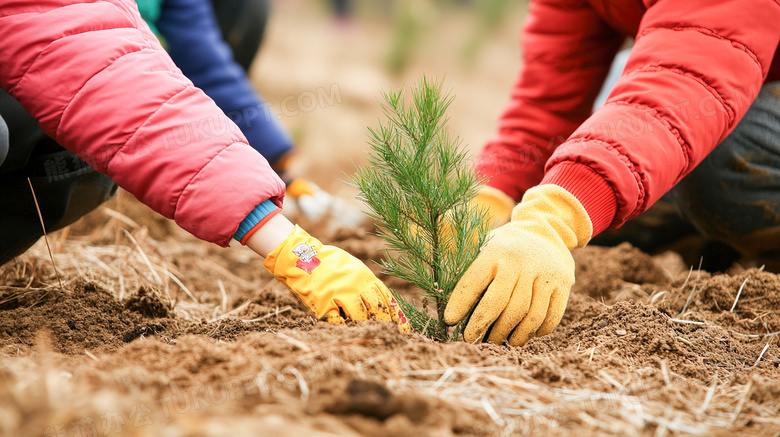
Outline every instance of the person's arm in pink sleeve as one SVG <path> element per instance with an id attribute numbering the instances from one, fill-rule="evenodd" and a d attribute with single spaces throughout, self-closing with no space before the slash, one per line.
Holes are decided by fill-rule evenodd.
<path id="1" fill-rule="evenodd" d="M 400 322 L 404 319 L 388 290 L 362 262 L 336 247 L 325 246 L 278 214 L 285 187 L 263 157 L 249 145 L 239 130 L 205 94 L 182 75 L 143 22 L 132 0 L 91 1 L 52 0 L 45 2 L 0 2 L 0 86 L 14 96 L 39 122 L 48 135 L 151 207 L 199 238 L 225 246 L 236 236 L 266 259 L 265 267 L 304 301 L 318 317 L 333 323 L 344 323 L 344 319 L 366 320 L 373 319 Z"/>
<path id="2" fill-rule="evenodd" d="M 40 123 L 45 132 L 97 170 L 104 173 L 143 202 L 199 238 L 226 246 L 241 222 L 259 203 L 271 198 L 280 205 L 285 187 L 261 155 L 252 149 L 238 129 L 205 94 L 183 76 L 147 29 L 132 3 L 117 0 L 100 2 L 9 3 L 3 6 L 0 20 L 2 84 Z"/>

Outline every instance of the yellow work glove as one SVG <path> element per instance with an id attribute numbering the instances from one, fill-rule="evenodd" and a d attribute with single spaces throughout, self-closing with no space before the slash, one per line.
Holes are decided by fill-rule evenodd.
<path id="1" fill-rule="evenodd" d="M 499 189 L 485 185 L 481 187 L 478 193 L 471 202 L 487 210 L 492 221 L 491 228 L 496 228 L 509 222 L 512 211 L 516 203 L 511 197 Z"/>
<path id="2" fill-rule="evenodd" d="M 557 326 L 565 310 L 570 290 L 574 282 L 574 261 L 569 249 L 583 246 L 591 239 L 592 225 L 584 208 L 574 196 L 559 186 L 548 184 L 529 189 L 512 213 L 511 222 L 493 231 L 487 244 L 456 286 L 449 300 L 444 317 L 446 323 L 452 325 L 460 321 L 475 303 L 479 302 L 464 332 L 465 340 L 471 342 L 482 339 L 488 333 L 487 341 L 500 344 L 508 339 L 509 345 L 523 345 L 532 337 L 548 334 Z"/>
<path id="3" fill-rule="evenodd" d="M 363 321 L 368 320 L 395 321 L 407 332 L 411 329 L 406 318 L 388 289 L 361 261 L 337 247 L 325 245 L 296 225 L 293 232 L 267 256 L 264 265 L 273 276 L 288 287 L 292 291 L 314 312 L 317 318 L 335 324 L 345 324 L 345 318 Z"/>

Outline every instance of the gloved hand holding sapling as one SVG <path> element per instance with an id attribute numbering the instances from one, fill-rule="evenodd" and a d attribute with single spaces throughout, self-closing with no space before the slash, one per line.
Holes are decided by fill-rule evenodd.
<path id="1" fill-rule="evenodd" d="M 371 210 L 370 216 L 375 220 L 378 234 L 387 242 L 389 250 L 382 265 L 387 273 L 412 282 L 425 291 L 427 296 L 422 310 L 396 293 L 395 297 L 414 330 L 443 341 L 457 338 L 468 320 L 468 316 L 451 332 L 445 323 L 444 310 L 455 285 L 478 254 L 480 246 L 486 241 L 489 225 L 486 209 L 474 206 L 471 202 L 479 190 L 479 184 L 473 171 L 468 165 L 468 156 L 459 146 L 458 140 L 450 137 L 445 128 L 445 113 L 453 98 L 441 91 L 441 85 L 423 77 L 412 91 L 412 98 L 409 106 L 404 102 L 404 89 L 383 93 L 383 110 L 389 121 L 375 129 L 369 128 L 371 150 L 369 158 L 370 165 L 359 169 L 353 178 L 353 185 L 359 189 L 359 196 Z M 435 308 L 435 316 L 427 313 L 427 302 L 432 302 Z"/>

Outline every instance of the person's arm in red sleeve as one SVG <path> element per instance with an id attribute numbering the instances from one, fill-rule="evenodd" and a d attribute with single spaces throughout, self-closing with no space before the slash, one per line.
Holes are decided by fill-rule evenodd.
<path id="1" fill-rule="evenodd" d="M 755 98 L 767 75 L 780 38 L 780 3 L 774 0 L 754 1 L 748 6 L 738 0 L 709 1 L 705 0 L 674 1 L 662 0 L 649 3 L 623 75 L 612 91 L 605 105 L 594 113 L 554 154 L 548 162 L 543 183 L 555 184 L 569 191 L 583 204 L 593 224 L 594 235 L 611 226 L 616 227 L 644 211 L 694 168 L 718 144 L 733 130 Z"/>
<path id="2" fill-rule="evenodd" d="M 467 342 L 486 338 L 490 342 L 522 345 L 531 337 L 551 332 L 563 315 L 574 278 L 574 263 L 569 250 L 587 244 L 593 230 L 584 208 L 572 195 L 556 186 L 534 188 L 544 177 L 544 165 L 555 148 L 587 118 L 612 61 L 623 39 L 617 31 L 608 26 L 585 0 L 531 1 L 528 19 L 522 36 L 524 63 L 509 106 L 500 120 L 498 137 L 488 144 L 479 158 L 477 170 L 489 179 L 474 201 L 479 205 L 487 206 L 495 224 L 511 221 L 497 228 L 474 262 L 458 283 L 445 310 L 445 321 L 450 324 L 458 323 L 473 308 L 473 313 L 464 332 Z M 522 196 L 523 202 L 511 209 Z"/>
<path id="3" fill-rule="evenodd" d="M 515 202 L 519 201 L 526 190 L 542 181 L 544 165 L 556 147 L 568 137 L 590 114 L 594 100 L 605 78 L 615 54 L 624 39 L 617 31 L 608 26 L 584 0 L 540 0 L 530 2 L 528 14 L 521 38 L 523 53 L 523 65 L 511 95 L 511 100 L 499 121 L 498 135 L 485 146 L 477 162 L 478 174 L 488 178 L 486 184 L 501 191 Z"/>
<path id="4" fill-rule="evenodd" d="M 445 322 L 456 323 L 477 303 L 463 336 L 470 341 L 488 335 L 489 341 L 522 345 L 532 337 L 550 333 L 562 318 L 574 278 L 574 262 L 569 250 L 586 245 L 592 235 L 641 213 L 692 169 L 733 130 L 755 98 L 768 73 L 780 36 L 780 4 L 775 0 L 752 1 L 748 7 L 739 0 L 710 1 L 706 0 L 662 0 L 649 3 L 626 69 L 607 101 L 549 158 L 542 184 L 527 191 L 521 203 L 514 208 L 511 221 L 497 230 L 455 288 L 445 311 Z"/>
<path id="5" fill-rule="evenodd" d="M 225 246 L 236 236 L 266 259 L 265 267 L 304 301 L 318 316 L 332 323 L 344 323 L 344 318 L 404 321 L 388 290 L 362 262 L 338 248 L 323 245 L 277 213 L 286 187 L 259 152 L 250 147 L 236 125 L 208 97 L 181 73 L 143 22 L 132 0 L 79 1 L 53 0 L 45 2 L 0 2 L 0 85 L 23 105 L 38 121 L 46 133 L 98 171 L 105 174 L 151 208 L 171 219 L 198 238 Z"/>

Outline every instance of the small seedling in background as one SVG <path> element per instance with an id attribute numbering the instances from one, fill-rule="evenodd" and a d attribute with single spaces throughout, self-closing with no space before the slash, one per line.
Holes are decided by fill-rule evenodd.
<path id="1" fill-rule="evenodd" d="M 472 206 L 470 202 L 477 193 L 479 182 L 469 164 L 468 155 L 461 147 L 457 138 L 452 139 L 446 131 L 446 111 L 453 99 L 448 93 L 442 93 L 441 83 L 434 83 L 424 77 L 411 89 L 412 99 L 409 107 L 404 101 L 404 89 L 383 93 L 383 110 L 388 120 L 376 129 L 368 128 L 370 146 L 369 165 L 358 170 L 352 180 L 361 198 L 372 211 L 368 214 L 376 221 L 377 233 L 388 245 L 386 256 L 381 264 L 386 273 L 410 281 L 426 292 L 422 311 L 393 291 L 393 293 L 416 332 L 444 341 L 457 339 L 467 321 L 468 316 L 450 333 L 442 318 L 450 295 L 458 281 L 477 255 L 482 244 L 486 241 L 488 230 L 487 212 Z M 431 304 L 436 315 L 431 317 L 426 310 Z"/>

